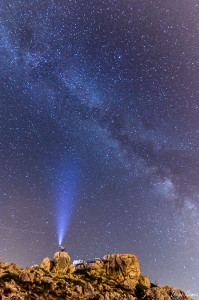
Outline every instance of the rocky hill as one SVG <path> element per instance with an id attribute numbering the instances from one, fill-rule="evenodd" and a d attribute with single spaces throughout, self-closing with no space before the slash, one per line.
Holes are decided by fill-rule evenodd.
<path id="1" fill-rule="evenodd" d="M 140 269 L 138 259 L 135 255 L 129 254 L 107 254 L 101 259 L 98 258 L 90 262 L 80 262 L 75 265 L 70 264 L 70 256 L 64 251 L 56 252 L 52 261 L 50 258 L 45 258 L 39 266 L 35 266 L 28 268 L 19 268 L 15 263 L 0 263 L 0 299 L 7 299 L 18 300 L 25 299 L 29 300 L 34 299 L 93 299 L 106 300 L 113 299 L 117 300 L 121 299 L 132 300 L 141 299 L 148 300 L 152 299 L 157 300 L 191 300 L 191 297 L 187 296 L 183 291 L 169 286 L 161 287 L 150 283 L 148 277 L 140 274 Z"/>

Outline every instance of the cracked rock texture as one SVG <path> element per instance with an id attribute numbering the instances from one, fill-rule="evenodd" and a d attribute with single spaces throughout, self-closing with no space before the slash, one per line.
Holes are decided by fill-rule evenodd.
<path id="1" fill-rule="evenodd" d="M 65 251 L 55 252 L 53 260 L 49 258 L 44 258 L 40 265 L 28 268 L 19 268 L 15 263 L 0 263 L 0 300 L 9 299 L 16 300 L 29 299 L 80 299 L 107 300 L 111 299 L 120 300 L 118 299 L 134 300 L 138 299 L 149 300 L 191 300 L 192 298 L 188 296 L 181 290 L 168 286 L 162 287 L 152 284 L 147 276 L 140 274 L 140 268 L 137 256 L 130 254 L 106 254 L 102 259 L 98 258 L 91 262 L 84 262 L 74 265 L 70 264 L 70 257 Z"/>

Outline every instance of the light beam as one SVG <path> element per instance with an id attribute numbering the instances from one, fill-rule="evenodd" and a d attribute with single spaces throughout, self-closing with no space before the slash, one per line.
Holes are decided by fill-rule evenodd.
<path id="1" fill-rule="evenodd" d="M 63 242 L 63 240 L 69 226 L 71 216 L 74 206 L 75 195 L 77 182 L 77 176 L 75 168 L 70 166 L 71 165 L 67 165 L 60 173 L 58 178 L 56 206 L 57 228 L 58 241 L 59 247 Z"/>

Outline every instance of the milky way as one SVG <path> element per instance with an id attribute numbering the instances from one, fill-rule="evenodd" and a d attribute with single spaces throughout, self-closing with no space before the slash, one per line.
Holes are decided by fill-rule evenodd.
<path id="1" fill-rule="evenodd" d="M 64 240 L 67 250 L 72 258 L 90 259 L 102 256 L 106 253 L 125 252 L 138 255 L 142 273 L 149 275 L 150 279 L 164 285 L 170 284 L 199 295 L 199 150 L 199 91 L 198 86 L 199 72 L 199 6 L 196 0 L 142 0 L 138 1 L 132 0 L 72 0 L 3 0 L 0 4 L 0 125 L 0 253 L 4 261 L 15 261 L 23 266 L 38 263 L 46 256 L 52 257 L 57 248 L 57 211 L 59 201 L 67 195 L 68 186 L 72 187 L 68 206 L 64 206 L 68 217 L 64 226 L 68 225 Z"/>

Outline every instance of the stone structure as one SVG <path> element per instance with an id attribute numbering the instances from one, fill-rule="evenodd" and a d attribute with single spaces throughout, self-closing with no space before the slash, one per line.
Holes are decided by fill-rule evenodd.
<path id="1" fill-rule="evenodd" d="M 50 271 L 52 267 L 52 263 L 50 259 L 51 258 L 46 257 L 46 259 L 45 257 L 39 267 L 43 269 L 48 272 L 50 272 Z"/>
<path id="2" fill-rule="evenodd" d="M 144 275 L 140 275 L 139 279 L 139 283 L 142 285 L 148 287 L 146 288 L 150 288 L 150 284 L 151 285 L 148 277 Z"/>
<path id="3" fill-rule="evenodd" d="M 55 253 L 53 261 L 48 257 L 44 259 L 40 265 L 29 268 L 19 268 L 16 264 L 0 263 L 0 299 L 4 300 L 13 299 L 19 300 L 30 299 L 47 300 L 62 299 L 85 300 L 93 299 L 104 300 L 141 300 L 145 299 L 150 300 L 193 300 L 182 291 L 168 286 L 164 287 L 159 287 L 150 283 L 148 277 L 140 274 L 140 269 L 138 260 L 136 256 L 131 254 L 106 254 L 102 259 L 98 258 L 93 261 L 79 263 L 75 266 L 70 264 L 70 257 L 65 251 L 60 251 Z"/>
<path id="4" fill-rule="evenodd" d="M 108 254 L 103 257 L 103 258 L 106 268 L 106 272 L 107 274 L 115 277 L 119 280 L 124 280 L 122 279 L 128 278 L 137 281 L 140 275 L 140 268 L 137 256 L 130 254 Z"/>
<path id="5" fill-rule="evenodd" d="M 54 264 L 53 271 L 55 272 L 62 273 L 66 273 L 68 270 L 69 269 L 70 257 L 67 253 L 63 251 L 59 251 L 54 254 Z"/>

